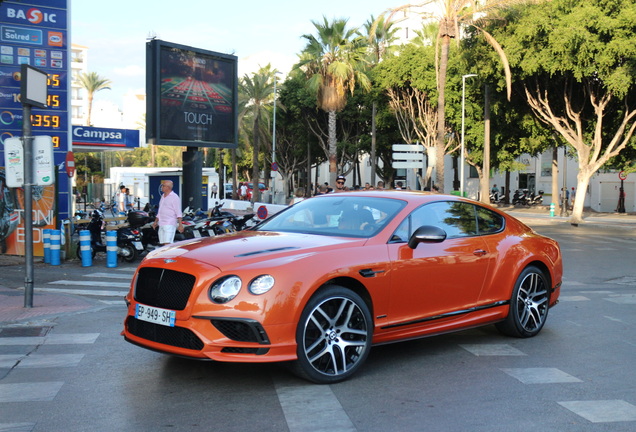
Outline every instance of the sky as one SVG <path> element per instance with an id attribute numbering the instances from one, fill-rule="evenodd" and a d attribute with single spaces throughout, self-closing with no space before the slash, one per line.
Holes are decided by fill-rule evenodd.
<path id="1" fill-rule="evenodd" d="M 376 17 L 388 9 L 407 3 L 402 0 L 324 0 L 312 2 L 285 0 L 272 1 L 252 0 L 170 0 L 110 0 L 104 4 L 91 0 L 70 0 L 71 21 L 70 28 L 72 43 L 88 47 L 88 70 L 110 80 L 112 89 L 96 92 L 95 100 L 108 100 L 120 106 L 124 95 L 130 92 L 145 92 L 145 46 L 147 38 L 152 36 L 165 41 L 238 56 L 239 78 L 269 64 L 286 75 L 305 45 L 302 34 L 316 34 L 312 21 L 322 21 L 324 16 L 329 22 L 336 18 L 346 18 L 350 27 L 361 27 L 372 15 Z"/>

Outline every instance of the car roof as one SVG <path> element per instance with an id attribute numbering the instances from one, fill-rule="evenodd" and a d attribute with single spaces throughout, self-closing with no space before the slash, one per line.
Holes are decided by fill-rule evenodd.
<path id="1" fill-rule="evenodd" d="M 466 202 L 485 207 L 507 217 L 505 213 L 487 204 L 467 198 L 463 198 L 457 195 L 443 194 L 432 192 L 413 190 L 362 190 L 360 191 L 350 191 L 324 194 L 315 196 L 314 198 L 339 197 L 373 197 L 382 198 L 401 199 L 408 202 L 411 208 L 421 206 L 419 205 L 440 201 L 459 201 Z"/>

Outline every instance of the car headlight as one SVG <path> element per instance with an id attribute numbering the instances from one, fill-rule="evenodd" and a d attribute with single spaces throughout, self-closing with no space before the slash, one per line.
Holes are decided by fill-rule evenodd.
<path id="1" fill-rule="evenodd" d="M 241 279 L 237 276 L 229 276 L 215 282 L 211 287 L 209 294 L 210 298 L 213 302 L 221 304 L 226 303 L 234 298 L 239 293 L 242 284 Z"/>
<path id="2" fill-rule="evenodd" d="M 250 282 L 248 289 L 251 294 L 258 295 L 263 294 L 269 291 L 274 285 L 275 281 L 273 276 L 269 275 L 261 275 L 256 278 Z"/>

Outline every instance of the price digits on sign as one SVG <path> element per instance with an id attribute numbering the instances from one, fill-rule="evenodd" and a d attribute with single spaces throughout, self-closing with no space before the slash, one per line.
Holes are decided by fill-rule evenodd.
<path id="1" fill-rule="evenodd" d="M 60 128 L 60 115 L 49 115 L 33 114 L 31 117 L 33 127 L 47 127 Z"/>

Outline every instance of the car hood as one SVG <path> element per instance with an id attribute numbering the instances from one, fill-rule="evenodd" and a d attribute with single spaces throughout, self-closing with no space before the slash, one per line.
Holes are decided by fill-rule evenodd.
<path id="1" fill-rule="evenodd" d="M 288 257 L 296 257 L 324 251 L 364 244 L 368 239 L 355 239 L 343 237 L 323 236 L 298 233 L 286 233 L 255 231 L 244 231 L 237 233 L 212 237 L 207 237 L 183 241 L 154 251 L 148 255 L 147 259 L 158 259 L 193 260 L 213 265 L 223 271 L 233 267 L 247 265 L 251 262 L 257 262 Z"/>

